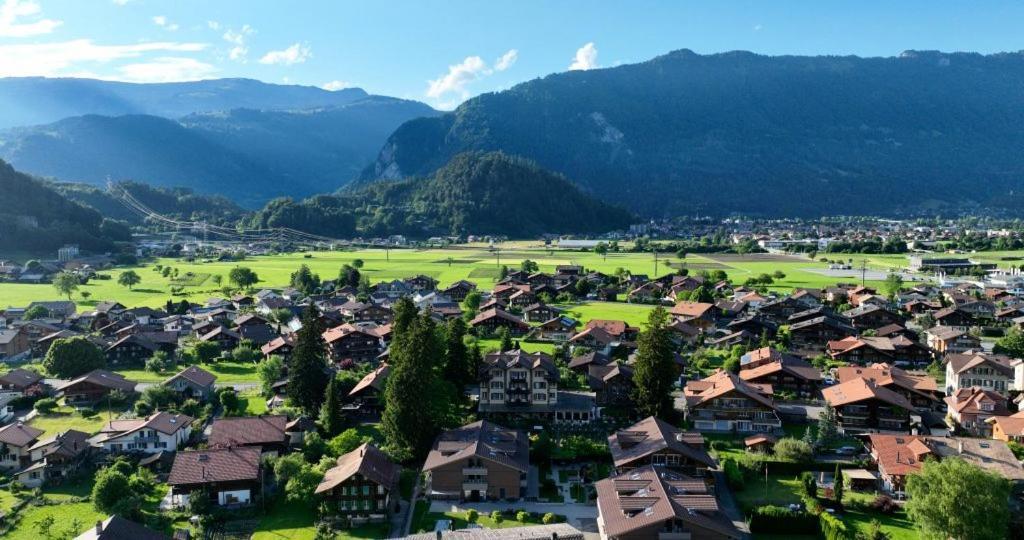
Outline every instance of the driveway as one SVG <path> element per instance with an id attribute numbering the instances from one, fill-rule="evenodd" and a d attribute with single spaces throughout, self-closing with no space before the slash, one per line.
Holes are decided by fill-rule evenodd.
<path id="1" fill-rule="evenodd" d="M 732 521 L 734 526 L 739 530 L 745 539 L 750 537 L 750 532 L 744 517 L 737 504 L 727 483 L 726 477 L 722 471 L 713 471 L 715 478 L 715 492 L 718 496 L 718 500 L 721 511 Z"/>

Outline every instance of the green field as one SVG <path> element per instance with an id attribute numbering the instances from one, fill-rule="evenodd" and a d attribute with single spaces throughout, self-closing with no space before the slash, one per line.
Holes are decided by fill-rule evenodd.
<path id="1" fill-rule="evenodd" d="M 212 276 L 221 275 L 226 286 L 228 272 L 237 265 L 252 268 L 260 277 L 259 287 L 279 288 L 288 285 L 291 273 L 304 263 L 324 279 L 334 279 L 342 265 L 361 258 L 365 264 L 362 271 L 373 283 L 423 274 L 433 277 L 445 285 L 461 279 L 477 282 L 482 288 L 490 288 L 498 275 L 499 263 L 516 269 L 524 258 L 537 262 L 542 271 L 553 271 L 559 264 L 579 264 L 591 269 L 613 274 L 618 267 L 640 274 L 664 274 L 683 264 L 694 272 L 701 270 L 724 270 L 734 282 L 742 282 L 749 277 L 780 270 L 787 275 L 773 284 L 772 289 L 787 290 L 796 287 L 822 287 L 840 281 L 853 281 L 857 273 L 851 270 L 848 277 L 836 278 L 808 271 L 826 268 L 825 263 L 795 257 L 767 255 L 689 255 L 682 262 L 673 255 L 660 254 L 657 265 L 651 253 L 613 253 L 603 257 L 594 253 L 528 248 L 524 243 L 513 243 L 496 253 L 477 247 L 413 250 L 368 250 L 302 253 L 253 257 L 241 262 L 187 262 L 176 259 L 163 259 L 133 269 L 142 277 L 142 282 L 131 290 L 116 284 L 116 277 L 124 268 L 103 272 L 112 279 L 95 279 L 80 289 L 91 293 L 88 302 L 76 293 L 73 298 L 84 309 L 99 301 L 115 299 L 128 306 L 161 306 L 169 299 L 171 286 L 183 286 L 184 297 L 197 302 L 223 294 L 213 282 Z M 0 307 L 25 305 L 32 301 L 57 299 L 58 295 L 51 285 L 4 283 L 0 285 Z M 908 258 L 902 255 L 857 255 L 833 254 L 834 259 L 866 260 L 869 268 L 878 269 L 905 266 Z M 173 267 L 179 271 L 179 279 L 166 278 L 154 269 L 155 264 Z M 1010 254 L 994 252 L 983 256 L 999 258 Z M 190 279 L 184 277 L 190 272 L 197 277 Z"/>
<path id="2" fill-rule="evenodd" d="M 232 383 L 248 383 L 259 382 L 255 364 L 230 361 L 221 361 L 198 365 L 203 369 L 217 376 L 217 384 L 222 385 Z M 173 369 L 162 373 L 157 373 L 143 369 L 125 369 L 116 371 L 131 380 L 138 382 L 162 382 L 184 369 L 186 365 L 180 365 Z"/>
<path id="3" fill-rule="evenodd" d="M 110 418 L 117 418 L 123 409 L 115 408 L 109 412 L 103 407 L 99 407 L 96 414 L 86 417 L 69 407 L 62 406 L 47 415 L 40 414 L 31 419 L 28 423 L 29 425 L 42 430 L 49 436 L 71 429 L 91 434 L 98 433 Z"/>

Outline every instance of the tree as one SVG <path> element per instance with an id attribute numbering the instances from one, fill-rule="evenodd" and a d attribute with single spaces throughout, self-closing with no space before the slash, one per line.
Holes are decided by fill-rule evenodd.
<path id="1" fill-rule="evenodd" d="M 302 327 L 299 331 L 289 364 L 289 380 L 287 390 L 288 396 L 294 404 L 303 410 L 308 416 L 313 417 L 318 413 L 324 398 L 324 392 L 328 383 L 325 374 L 327 366 L 325 355 L 325 344 L 323 340 L 323 326 L 314 307 L 310 306 L 303 314 Z"/>
<path id="2" fill-rule="evenodd" d="M 834 501 L 842 508 L 842 504 L 844 491 L 844 477 L 841 468 L 837 462 L 834 474 L 833 497 Z"/>
<path id="3" fill-rule="evenodd" d="M 34 529 L 38 532 L 40 536 L 47 539 L 51 537 L 53 527 L 56 523 L 56 519 L 51 515 L 47 515 L 34 524 Z"/>
<path id="4" fill-rule="evenodd" d="M 817 484 L 814 472 L 805 471 L 800 474 L 800 481 L 805 494 L 812 499 L 817 498 Z"/>
<path id="5" fill-rule="evenodd" d="M 1007 537 L 1010 514 L 1007 502 L 1011 492 L 1009 482 L 999 475 L 984 470 L 955 457 L 950 457 L 940 461 L 926 460 L 919 473 L 907 476 L 908 500 L 905 507 L 909 517 L 915 522 L 921 537 L 926 540 L 943 540 L 950 538 L 961 540 L 995 540 Z"/>
<path id="6" fill-rule="evenodd" d="M 740 372 L 741 363 L 739 358 L 731 357 L 731 356 L 723 362 L 723 369 L 728 372 L 736 374 Z"/>
<path id="7" fill-rule="evenodd" d="M 240 406 L 241 404 L 237 393 L 233 387 L 227 387 L 217 390 L 218 399 L 224 410 L 225 414 L 230 415 L 240 412 Z"/>
<path id="8" fill-rule="evenodd" d="M 106 468 L 97 473 L 91 496 L 95 508 L 102 513 L 115 513 L 130 492 L 128 476 L 119 470 L 111 468 Z"/>
<path id="9" fill-rule="evenodd" d="M 65 271 L 56 274 L 52 280 L 53 287 L 61 294 L 66 295 L 70 302 L 73 293 L 78 290 L 80 283 L 80 279 L 76 274 Z"/>
<path id="10" fill-rule="evenodd" d="M 83 301 L 88 301 L 92 294 L 90 291 L 82 291 L 80 294 L 81 298 L 82 296 Z"/>
<path id="11" fill-rule="evenodd" d="M 306 295 L 312 294 L 320 287 L 321 281 L 319 275 L 313 273 L 307 265 L 302 264 L 299 269 L 291 274 L 290 281 L 291 286 Z"/>
<path id="12" fill-rule="evenodd" d="M 141 282 L 141 278 L 138 273 L 133 270 L 128 270 L 121 273 L 118 278 L 117 282 L 119 285 L 127 287 L 131 290 L 134 286 Z"/>
<path id="13" fill-rule="evenodd" d="M 479 309 L 482 299 L 482 294 L 478 291 L 475 290 L 468 293 L 463 301 L 463 305 L 466 307 L 467 311 L 474 312 Z"/>
<path id="14" fill-rule="evenodd" d="M 161 373 L 169 369 L 173 366 L 173 361 L 165 350 L 158 350 L 145 362 L 145 370 L 157 373 Z"/>
<path id="15" fill-rule="evenodd" d="M 668 314 L 663 307 L 659 306 L 650 312 L 644 329 L 639 336 L 638 343 L 637 359 L 634 365 L 634 401 L 641 416 L 651 416 L 660 417 L 673 411 L 671 393 L 675 376 L 674 351 L 668 328 Z"/>
<path id="16" fill-rule="evenodd" d="M 275 355 L 267 358 L 258 363 L 256 369 L 261 385 L 261 392 L 263 396 L 270 397 L 273 393 L 273 385 L 283 377 L 284 363 L 280 357 Z"/>
<path id="17" fill-rule="evenodd" d="M 595 253 L 602 256 L 602 260 L 606 260 L 606 256 L 608 252 L 608 246 L 605 242 L 600 242 L 595 246 L 594 251 Z"/>
<path id="18" fill-rule="evenodd" d="M 319 414 L 319 420 L 320 426 L 327 437 L 333 437 L 341 431 L 344 421 L 342 410 L 341 398 L 336 379 L 332 377 L 325 390 L 325 398 Z"/>
<path id="19" fill-rule="evenodd" d="M 188 350 L 186 354 L 195 362 L 204 363 L 208 363 L 213 361 L 219 357 L 222 351 L 220 345 L 212 341 L 195 341 Z"/>
<path id="20" fill-rule="evenodd" d="M 356 429 L 351 428 L 344 431 L 330 440 L 327 444 L 330 453 L 335 456 L 346 454 L 354 450 L 363 444 L 374 441 L 371 436 L 361 436 Z"/>
<path id="21" fill-rule="evenodd" d="M 317 486 L 323 478 L 323 474 L 312 467 L 311 465 L 304 464 L 301 469 L 288 480 L 285 486 L 286 497 L 288 501 L 297 502 L 310 502 Z"/>
<path id="22" fill-rule="evenodd" d="M 809 462 L 813 457 L 813 451 L 810 445 L 798 439 L 792 438 L 782 438 L 776 443 L 774 448 L 775 454 L 780 460 L 801 463 Z"/>
<path id="23" fill-rule="evenodd" d="M 340 270 L 339 273 L 338 281 L 340 285 L 345 286 L 358 287 L 360 283 L 361 277 L 360 271 L 354 267 L 348 264 L 344 264 Z"/>
<path id="24" fill-rule="evenodd" d="M 234 284 L 241 289 L 249 289 L 259 281 L 258 275 L 252 270 L 246 267 L 235 267 L 230 270 L 228 277 L 230 282 Z"/>
<path id="25" fill-rule="evenodd" d="M 509 331 L 507 327 L 501 325 L 496 333 L 499 340 L 499 350 L 502 352 L 506 352 L 514 349 L 514 345 Z"/>
<path id="26" fill-rule="evenodd" d="M 523 273 L 530 274 L 534 273 L 539 271 L 539 266 L 536 262 L 529 259 L 524 259 L 520 264 L 520 269 Z"/>
<path id="27" fill-rule="evenodd" d="M 22 317 L 25 320 L 30 320 L 28 321 L 44 318 L 49 316 L 49 312 L 46 308 L 41 305 L 35 305 L 25 311 Z"/>
<path id="28" fill-rule="evenodd" d="M 361 259 L 357 258 L 352 261 L 352 266 L 357 269 L 360 269 L 364 267 L 364 261 Z"/>
<path id="29" fill-rule="evenodd" d="M 887 276 L 883 284 L 883 287 L 888 297 L 893 298 L 902 290 L 904 282 L 902 276 L 896 272 L 890 272 Z"/>
<path id="30" fill-rule="evenodd" d="M 838 435 L 838 421 L 836 412 L 834 408 L 830 403 L 826 402 L 822 411 L 819 415 L 816 444 L 819 447 L 826 446 L 836 439 Z"/>
<path id="31" fill-rule="evenodd" d="M 445 380 L 452 382 L 460 392 L 463 387 L 476 379 L 475 373 L 470 371 L 469 362 L 469 352 L 465 343 L 465 338 L 467 331 L 467 324 L 460 318 L 456 317 L 450 320 L 445 330 L 445 361 L 443 372 Z"/>
<path id="32" fill-rule="evenodd" d="M 94 370 L 105 367 L 106 363 L 104 354 L 93 342 L 82 336 L 55 339 L 43 360 L 43 365 L 49 374 L 57 378 L 68 379 L 74 378 Z"/>
<path id="33" fill-rule="evenodd" d="M 1005 335 L 997 341 L 992 350 L 998 354 L 1004 354 L 1013 358 L 1024 358 L 1024 333 L 1019 328 L 1015 327 L 1007 331 Z"/>
<path id="34" fill-rule="evenodd" d="M 210 277 L 212 278 L 211 279 L 213 284 L 218 287 L 222 284 L 223 280 L 223 276 L 219 274 L 215 274 Z"/>

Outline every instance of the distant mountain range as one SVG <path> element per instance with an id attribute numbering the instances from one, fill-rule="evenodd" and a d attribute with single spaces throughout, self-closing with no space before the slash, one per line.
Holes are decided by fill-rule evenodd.
<path id="1" fill-rule="evenodd" d="M 304 196 L 336 190 L 355 177 L 370 162 L 390 133 L 405 121 L 438 113 L 423 103 L 370 95 L 344 104 L 305 109 L 275 110 L 235 109 L 227 111 L 193 113 L 176 120 L 153 115 L 104 116 L 92 114 L 67 118 L 47 125 L 11 128 L 0 133 L 0 157 L 26 173 L 68 181 L 102 184 L 108 179 L 144 181 L 156 186 L 188 188 L 197 192 L 227 196 L 244 206 L 257 207 L 274 196 Z"/>
<path id="2" fill-rule="evenodd" d="M 468 100 L 450 114 L 407 121 L 390 137 L 373 166 L 364 171 L 361 182 L 429 175 L 461 152 L 498 150 L 532 159 L 539 165 L 562 173 L 603 200 L 615 201 L 647 216 L 740 213 L 767 216 L 813 216 L 827 214 L 886 214 L 999 205 L 1024 187 L 1024 53 L 984 55 L 966 53 L 910 52 L 891 58 L 764 56 L 743 52 L 703 55 L 682 49 L 637 65 L 557 74 Z M 538 192 L 537 198 L 555 196 Z"/>

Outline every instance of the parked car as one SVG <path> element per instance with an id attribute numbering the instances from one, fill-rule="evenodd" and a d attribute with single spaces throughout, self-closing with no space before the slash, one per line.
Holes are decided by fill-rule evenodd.
<path id="1" fill-rule="evenodd" d="M 848 456 L 856 455 L 859 451 L 859 449 L 853 446 L 844 446 L 835 450 L 836 455 L 850 455 Z"/>

